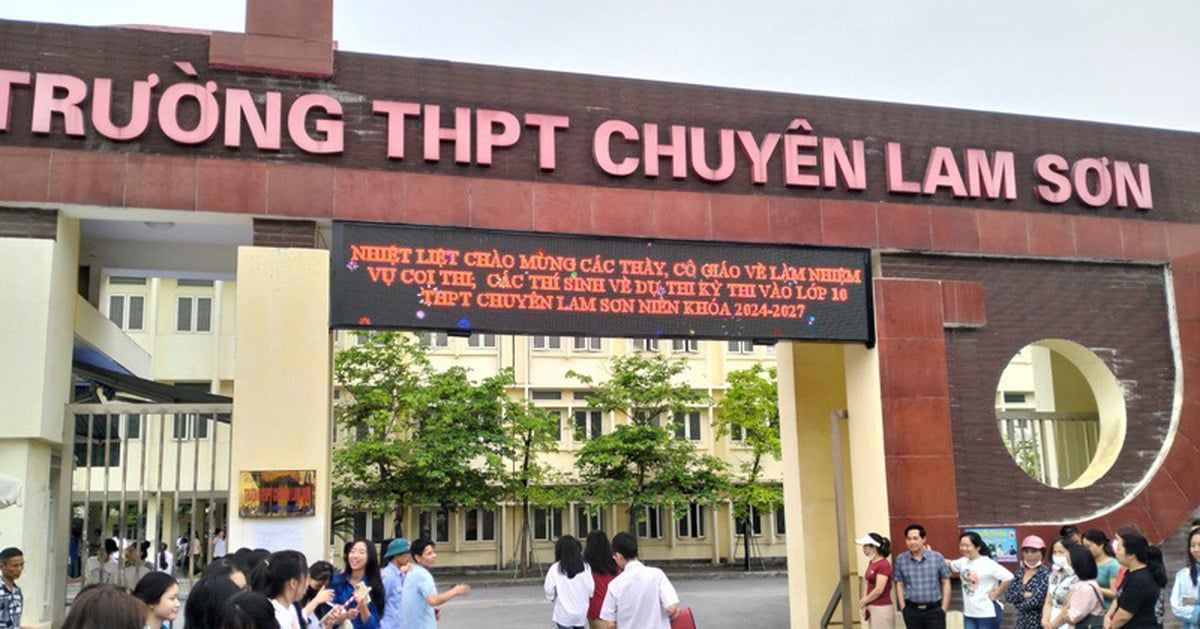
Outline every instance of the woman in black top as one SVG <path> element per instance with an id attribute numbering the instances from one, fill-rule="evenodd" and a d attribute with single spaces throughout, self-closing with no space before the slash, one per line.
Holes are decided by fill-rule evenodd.
<path id="1" fill-rule="evenodd" d="M 1118 590 L 1116 604 L 1118 608 L 1112 617 L 1111 628 L 1118 629 L 1122 627 L 1159 629 L 1163 628 L 1164 608 L 1163 590 L 1167 582 L 1167 576 L 1161 552 L 1157 547 L 1150 545 L 1144 536 L 1133 532 L 1117 535 L 1116 559 L 1126 568 L 1126 574 Z"/>

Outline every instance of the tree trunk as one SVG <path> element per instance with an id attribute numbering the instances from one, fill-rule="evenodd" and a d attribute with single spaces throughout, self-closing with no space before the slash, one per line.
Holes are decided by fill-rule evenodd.
<path id="1" fill-rule="evenodd" d="M 744 569 L 747 573 L 751 570 L 750 557 L 750 551 L 751 547 L 750 538 L 751 533 L 749 516 L 747 515 L 743 520 L 743 532 L 744 554 Z"/>

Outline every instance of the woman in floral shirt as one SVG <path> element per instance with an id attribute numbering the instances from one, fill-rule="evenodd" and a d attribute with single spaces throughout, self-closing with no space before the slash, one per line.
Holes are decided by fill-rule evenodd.
<path id="1" fill-rule="evenodd" d="M 1017 611 L 1014 629 L 1041 629 L 1041 623 L 1044 600 L 1047 594 L 1050 569 L 1044 564 L 1046 548 L 1044 540 L 1036 535 L 1029 535 L 1023 541 L 1021 547 L 1021 564 L 1016 572 L 1014 581 L 1005 593 L 1006 599 Z"/>

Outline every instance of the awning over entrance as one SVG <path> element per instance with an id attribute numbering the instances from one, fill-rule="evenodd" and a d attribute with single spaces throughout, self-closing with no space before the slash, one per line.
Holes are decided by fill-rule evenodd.
<path id="1" fill-rule="evenodd" d="M 107 369 L 76 360 L 73 364 L 73 371 L 77 378 L 84 380 L 93 385 L 75 403 L 101 402 L 97 397 L 97 387 L 105 387 L 105 402 L 120 399 L 127 402 L 137 402 L 181 404 L 232 404 L 232 398 L 224 396 L 149 380 Z"/>

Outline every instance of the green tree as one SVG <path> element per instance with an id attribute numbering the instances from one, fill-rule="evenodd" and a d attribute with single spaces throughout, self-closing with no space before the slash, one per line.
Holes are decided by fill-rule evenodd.
<path id="1" fill-rule="evenodd" d="M 781 446 L 776 369 L 755 365 L 748 369 L 729 372 L 727 377 L 728 389 L 717 405 L 718 413 L 714 423 L 717 437 L 736 434 L 749 450 L 750 457 L 739 465 L 741 477 L 729 490 L 735 517 L 743 526 L 744 559 L 746 571 L 750 570 L 750 513 L 752 509 L 760 513 L 769 512 L 782 502 L 782 488 L 778 483 L 761 483 L 762 465 L 766 456 L 770 456 L 777 460 L 781 458 Z"/>
<path id="2" fill-rule="evenodd" d="M 634 532 L 645 507 L 669 505 L 678 510 L 686 509 L 688 502 L 713 503 L 725 486 L 725 464 L 713 456 L 699 454 L 690 442 L 675 438 L 675 415 L 709 402 L 704 394 L 674 380 L 687 369 L 686 359 L 671 361 L 660 355 L 647 356 L 635 354 L 611 359 L 609 367 L 610 379 L 597 383 L 589 376 L 569 371 L 568 376 L 593 387 L 586 397 L 589 405 L 604 412 L 618 412 L 626 418 L 613 432 L 589 439 L 577 454 L 576 467 L 592 502 L 603 505 L 627 504 L 629 508 L 629 531 Z"/>
<path id="3" fill-rule="evenodd" d="M 510 497 L 522 505 L 522 520 L 516 550 L 520 572 L 523 576 L 529 568 L 529 545 L 532 540 L 529 521 L 531 505 L 560 507 L 569 501 L 571 494 L 565 487 L 562 475 L 544 461 L 541 456 L 558 450 L 561 422 L 559 414 L 535 406 L 528 401 L 509 401 L 506 405 L 505 417 L 510 435 L 514 445 L 511 471 L 507 480 Z"/>
<path id="4" fill-rule="evenodd" d="M 335 410 L 338 423 L 349 437 L 333 452 L 333 489 L 336 496 L 351 499 L 356 506 L 395 513 L 400 524 L 404 506 L 438 506 L 451 510 L 463 506 L 492 507 L 503 494 L 506 475 L 505 462 L 513 453 L 512 435 L 505 426 L 506 387 L 513 381 L 509 371 L 474 382 L 461 366 L 437 372 L 431 365 L 424 350 L 409 336 L 391 331 L 366 334 L 365 342 L 338 353 L 334 365 L 334 378 L 347 394 Z"/>

